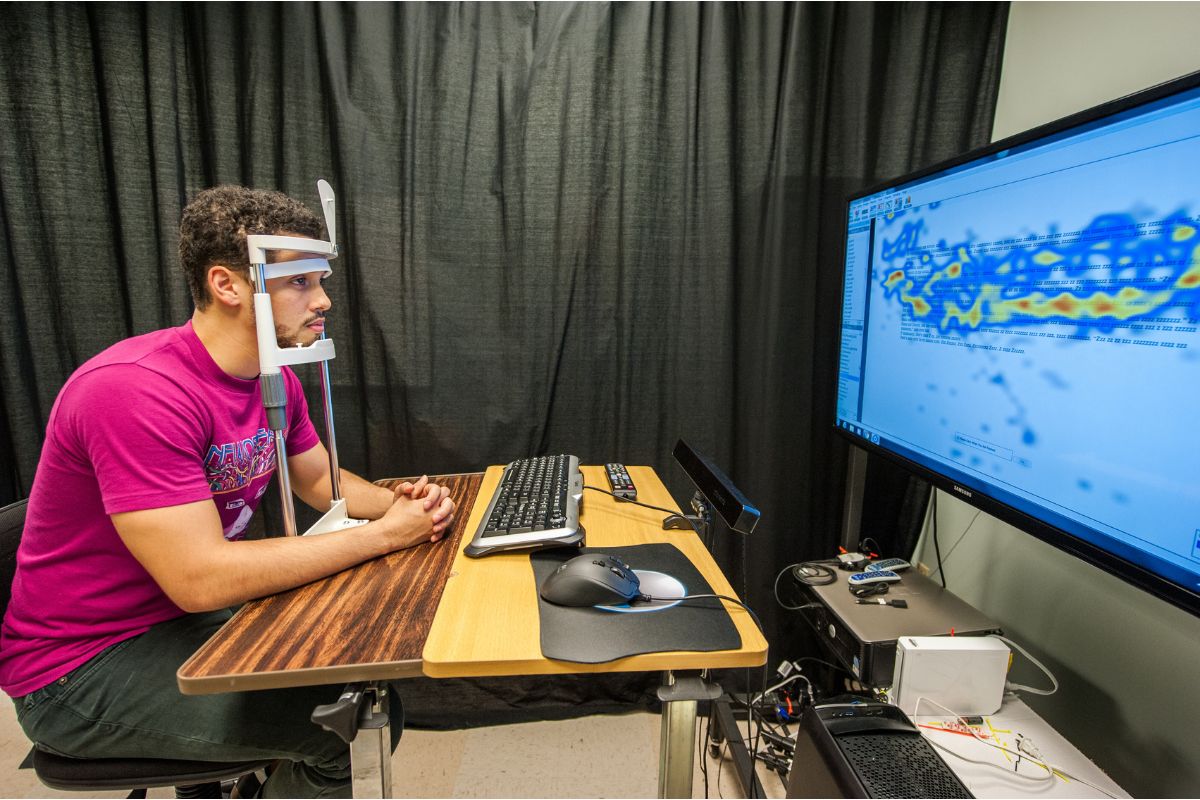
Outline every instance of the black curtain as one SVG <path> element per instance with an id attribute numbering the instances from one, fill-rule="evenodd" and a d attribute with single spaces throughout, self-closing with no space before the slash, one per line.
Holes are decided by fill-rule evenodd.
<path id="1" fill-rule="evenodd" d="M 315 180 L 325 176 L 338 192 L 339 229 L 330 330 L 340 353 L 332 366 L 342 465 L 370 477 L 469 470 L 545 452 L 574 452 L 586 463 L 652 464 L 682 504 L 693 490 L 669 453 L 681 435 L 720 465 L 763 512 L 752 538 L 719 530 L 715 550 L 733 585 L 758 609 L 778 657 L 796 656 L 795 620 L 775 608 L 771 582 L 783 564 L 830 554 L 838 539 L 847 448 L 832 427 L 845 197 L 850 191 L 984 143 L 990 134 L 1008 4 L 952 3 L 158 4 L 146 4 L 9 4 L 0 27 L 0 376 L 0 503 L 28 494 L 54 396 L 75 366 L 121 338 L 186 321 L 192 309 L 175 255 L 179 210 L 196 190 L 225 181 L 280 189 L 316 207 Z M 923 510 L 923 490 L 890 464 L 872 464 L 867 497 L 873 534 L 910 542 Z"/>

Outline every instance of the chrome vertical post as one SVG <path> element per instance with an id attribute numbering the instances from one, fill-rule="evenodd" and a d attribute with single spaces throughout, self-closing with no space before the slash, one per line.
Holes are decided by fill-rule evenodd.
<path id="1" fill-rule="evenodd" d="M 351 752 L 352 790 L 354 798 L 388 798 L 392 796 L 391 773 L 391 745 L 388 688 L 387 684 L 381 681 L 371 683 L 368 689 L 373 695 L 368 708 L 364 708 L 364 714 L 360 717 L 357 734 L 350 744 Z"/>
<path id="2" fill-rule="evenodd" d="M 320 366 L 324 415 L 328 444 L 328 452 L 330 468 L 331 494 L 331 502 L 335 502 L 341 498 L 340 487 L 340 475 L 334 421 L 328 361 L 321 361 Z M 320 337 L 323 341 L 327 337 L 323 329 Z"/>

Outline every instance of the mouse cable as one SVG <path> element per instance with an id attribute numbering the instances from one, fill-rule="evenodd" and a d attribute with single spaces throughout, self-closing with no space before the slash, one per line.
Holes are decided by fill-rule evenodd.
<path id="1" fill-rule="evenodd" d="M 612 497 L 619 502 L 631 504 L 663 512 L 671 515 L 678 516 L 688 521 L 697 535 L 701 535 L 695 521 L 685 515 L 681 512 L 632 500 L 617 496 L 610 491 L 595 486 L 585 485 L 584 489 L 592 490 Z"/>
<path id="2" fill-rule="evenodd" d="M 760 633 L 764 632 L 761 623 L 757 615 L 749 605 L 733 597 L 713 593 L 711 594 L 698 594 L 681 597 L 657 597 L 644 594 L 640 594 L 634 599 L 645 602 L 666 602 L 679 603 L 699 599 L 718 599 L 727 601 L 735 604 L 747 611 L 754 621 Z"/>

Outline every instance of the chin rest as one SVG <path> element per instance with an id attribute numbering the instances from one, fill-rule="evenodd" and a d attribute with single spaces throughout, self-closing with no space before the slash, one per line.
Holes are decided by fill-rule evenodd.
<path id="1" fill-rule="evenodd" d="M 222 762 L 143 758 L 108 758 L 84 759 L 61 756 L 35 746 L 23 766 L 31 766 L 41 781 L 48 787 L 69 791 L 121 789 L 141 789 L 170 786 L 185 786 L 233 779 L 268 767 L 273 761 Z"/>

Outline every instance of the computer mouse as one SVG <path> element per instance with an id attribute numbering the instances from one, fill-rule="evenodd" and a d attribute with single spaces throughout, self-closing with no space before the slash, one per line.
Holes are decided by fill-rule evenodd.
<path id="1" fill-rule="evenodd" d="M 629 602 L 640 594 L 640 580 L 631 568 L 618 557 L 599 553 L 592 553 L 574 557 L 560 565 L 543 583 L 540 590 L 540 596 L 549 603 L 564 606 L 584 607 L 599 605 L 617 605 Z"/>

